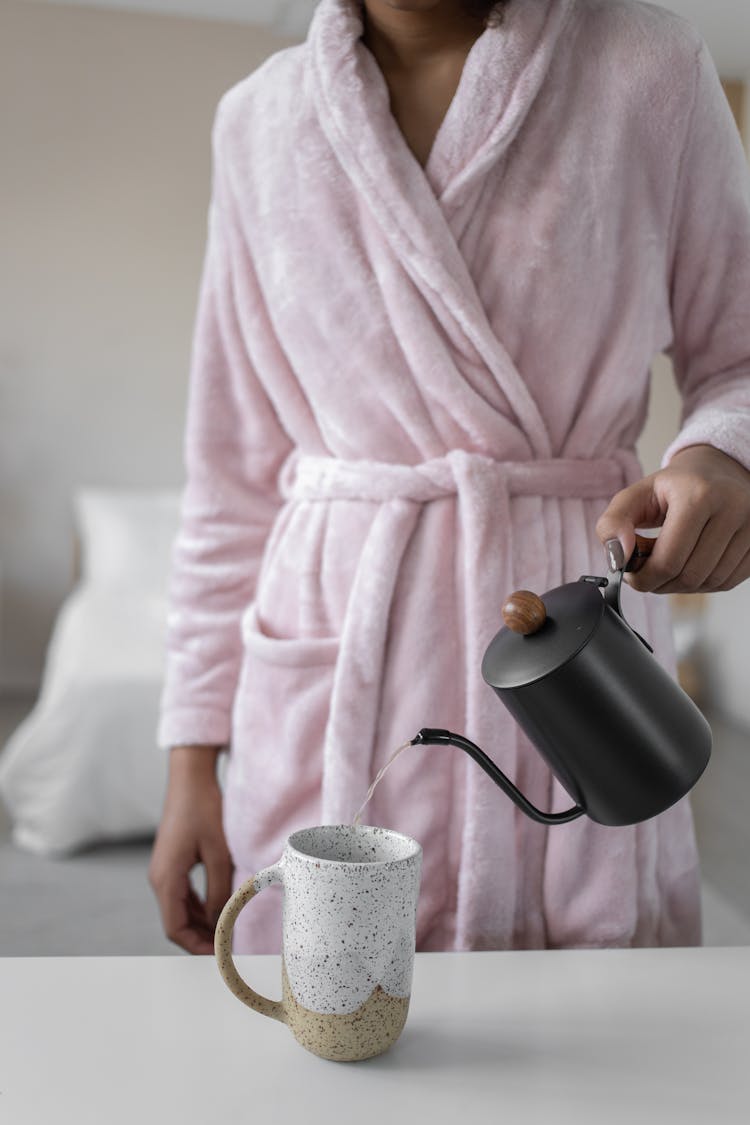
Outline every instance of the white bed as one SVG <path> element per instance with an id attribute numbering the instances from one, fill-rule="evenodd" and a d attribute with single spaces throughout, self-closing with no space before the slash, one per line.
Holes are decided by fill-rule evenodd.
<path id="1" fill-rule="evenodd" d="M 152 834 L 160 818 L 168 755 L 154 743 L 162 678 L 168 565 L 179 516 L 178 491 L 122 491 L 83 489 L 77 494 L 74 503 L 80 548 L 80 580 L 60 609 L 48 649 L 40 694 L 34 709 L 13 734 L 0 755 L 0 795 L 12 820 L 14 844 L 31 851 L 49 855 L 69 853 L 92 843 Z"/>

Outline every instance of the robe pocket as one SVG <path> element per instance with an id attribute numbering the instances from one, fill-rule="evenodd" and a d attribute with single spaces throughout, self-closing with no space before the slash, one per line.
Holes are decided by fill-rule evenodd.
<path id="1" fill-rule="evenodd" d="M 257 605 L 254 600 L 243 614 L 241 626 L 241 634 L 245 651 L 253 653 L 260 660 L 273 665 L 298 666 L 315 666 L 335 663 L 340 645 L 339 637 L 286 638 L 274 637 L 264 633 L 260 624 Z"/>
<path id="2" fill-rule="evenodd" d="M 250 605 L 242 617 L 243 660 L 234 704 L 232 743 L 234 778 L 253 797 L 248 815 L 254 819 L 256 832 L 277 831 L 283 825 L 318 823 L 314 818 L 318 814 L 322 783 L 324 741 L 340 639 L 336 637 L 306 638 L 279 638 L 264 633 L 255 602 Z"/>

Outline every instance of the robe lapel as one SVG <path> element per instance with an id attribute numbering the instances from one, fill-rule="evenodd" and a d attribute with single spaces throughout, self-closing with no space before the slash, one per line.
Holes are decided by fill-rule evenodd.
<path id="1" fill-rule="evenodd" d="M 492 329 L 450 224 L 450 210 L 458 207 L 489 167 L 500 159 L 515 136 L 545 76 L 557 39 L 576 0 L 523 0 L 506 10 L 506 22 L 499 28 L 487 28 L 475 42 L 467 58 L 456 94 L 440 127 L 424 171 L 410 151 L 391 112 L 387 84 L 371 52 L 361 40 L 363 25 L 359 0 L 320 0 L 308 33 L 309 83 L 321 126 L 347 176 L 364 199 L 408 273 L 434 311 L 438 322 L 450 315 L 474 347 L 505 394 L 537 457 L 551 457 L 550 439 L 540 411 L 523 378 Z"/>
<path id="2" fill-rule="evenodd" d="M 443 210 L 459 206 L 473 183 L 485 174 L 490 166 L 500 160 L 516 136 L 547 74 L 558 39 L 573 9 L 575 0 L 515 0 L 506 11 L 503 26 L 487 29 L 475 42 L 467 58 L 456 94 L 441 125 L 424 171 Z"/>

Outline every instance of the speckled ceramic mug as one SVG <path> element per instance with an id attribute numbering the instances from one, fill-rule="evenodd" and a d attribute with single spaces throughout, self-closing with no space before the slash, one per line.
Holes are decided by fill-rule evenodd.
<path id="1" fill-rule="evenodd" d="M 301 1046 L 322 1057 L 338 1061 L 360 1060 L 382 1053 L 397 1040 L 405 1024 L 410 998 L 416 935 L 416 912 L 423 850 L 415 840 L 394 831 L 372 826 L 337 825 L 307 828 L 290 835 L 281 860 L 248 879 L 235 892 L 222 910 L 215 932 L 215 952 L 221 974 L 233 994 L 256 1011 L 287 1024 Z M 237 917 L 249 900 L 272 883 L 283 884 L 282 1000 L 274 1001 L 257 994 L 240 976 L 231 955 L 232 930 Z"/>

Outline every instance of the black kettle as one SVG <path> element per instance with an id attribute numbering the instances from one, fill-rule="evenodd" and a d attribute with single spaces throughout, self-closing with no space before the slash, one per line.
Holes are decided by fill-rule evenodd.
<path id="1" fill-rule="evenodd" d="M 503 605 L 504 626 L 491 641 L 482 660 L 482 675 L 520 725 L 576 804 L 564 813 L 549 813 L 536 809 L 480 748 L 464 736 L 440 729 L 422 728 L 411 742 L 415 744 L 450 744 L 465 750 L 528 816 L 544 824 L 563 824 L 585 814 L 602 825 L 633 825 L 663 812 L 691 790 L 709 762 L 712 739 L 710 725 L 696 705 L 655 658 L 649 644 L 629 626 L 621 611 L 620 594 L 623 571 L 638 569 L 654 542 L 639 534 L 635 551 L 624 567 L 604 577 L 584 575 L 577 581 L 554 588 L 540 597 L 528 591 L 516 591 Z"/>

